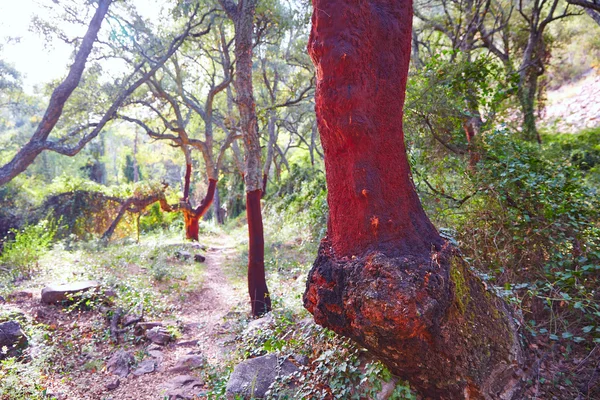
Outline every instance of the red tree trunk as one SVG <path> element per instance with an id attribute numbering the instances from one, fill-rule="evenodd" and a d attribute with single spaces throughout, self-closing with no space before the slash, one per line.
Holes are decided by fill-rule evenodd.
<path id="1" fill-rule="evenodd" d="M 261 199 L 261 190 L 257 190 L 246 193 L 247 214 L 249 237 L 248 285 L 251 302 L 252 315 L 259 316 L 271 310 L 271 301 L 265 279 L 264 254 L 264 243 L 263 228 L 260 199 Z"/>
<path id="2" fill-rule="evenodd" d="M 186 234 L 186 239 L 194 241 L 199 241 L 199 221 L 206 213 L 210 207 L 213 201 L 217 183 L 216 179 L 209 179 L 209 184 L 206 195 L 197 208 L 192 210 L 188 203 L 189 199 L 183 198 L 187 207 L 183 209 L 184 219 Z M 191 165 L 189 165 L 186 174 L 186 185 L 189 193 L 189 184 L 187 178 L 188 175 L 191 170 Z"/>
<path id="3" fill-rule="evenodd" d="M 234 84 L 237 96 L 237 101 L 240 117 L 240 126 L 242 131 L 245 150 L 245 179 L 249 236 L 248 281 L 253 316 L 258 316 L 270 310 L 271 304 L 266 284 L 264 262 L 264 243 L 262 219 L 260 200 L 262 192 L 261 165 L 261 152 L 252 82 L 252 58 L 254 17 L 257 0 L 238 0 L 237 4 L 230 0 L 220 0 L 221 4 L 234 22 L 235 33 L 236 77 Z"/>
<path id="4" fill-rule="evenodd" d="M 325 156 L 330 215 L 327 236 L 321 244 L 318 257 L 310 273 L 304 298 L 305 307 L 314 315 L 316 322 L 354 339 L 384 361 L 394 373 L 409 381 L 413 387 L 427 397 L 435 399 L 493 398 L 509 399 L 517 393 L 519 379 L 514 379 L 513 375 L 522 359 L 515 327 L 504 303 L 486 290 L 480 281 L 439 235 L 425 214 L 413 186 L 403 138 L 402 115 L 411 46 L 412 4 L 411 0 L 313 0 L 314 9 L 312 29 L 308 49 L 317 70 L 316 113 Z"/>
<path id="5" fill-rule="evenodd" d="M 186 234 L 186 239 L 194 241 L 199 241 L 199 217 L 193 212 L 184 211 L 183 213 L 184 217 L 184 221 Z"/>

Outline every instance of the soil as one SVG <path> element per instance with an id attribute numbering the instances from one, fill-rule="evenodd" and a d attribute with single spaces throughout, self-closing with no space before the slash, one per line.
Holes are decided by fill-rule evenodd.
<path id="1" fill-rule="evenodd" d="M 544 113 L 542 124 L 557 132 L 564 133 L 574 133 L 587 128 L 594 128 L 600 126 L 600 102 L 597 101 L 600 96 L 600 71 L 591 70 L 588 74 L 576 81 L 562 86 L 555 90 L 548 91 L 547 96 L 547 102 Z"/>
<path id="2" fill-rule="evenodd" d="M 140 376 L 130 373 L 127 378 L 121 378 L 118 388 L 109 391 L 105 386 L 116 378 L 106 370 L 105 363 L 118 348 L 129 351 L 135 356 L 137 362 L 151 358 L 146 351 L 151 343 L 144 338 L 126 341 L 121 338 L 119 347 L 111 343 L 108 333 L 99 344 L 97 339 L 98 327 L 107 331 L 108 320 L 98 309 L 68 313 L 56 306 L 43 305 L 40 301 L 41 286 L 38 290 L 27 290 L 32 296 L 23 296 L 9 301 L 4 307 L 50 326 L 53 345 L 60 354 L 52 358 L 59 361 L 47 366 L 49 370 L 45 379 L 47 391 L 58 399 L 80 400 L 95 399 L 130 400 L 161 399 L 166 398 L 163 385 L 177 375 L 192 375 L 202 379 L 201 371 L 181 372 L 170 372 L 179 357 L 189 354 L 200 354 L 207 360 L 206 365 L 218 366 L 226 360 L 226 355 L 232 350 L 228 344 L 236 335 L 227 319 L 240 319 L 244 313 L 233 311 L 246 301 L 246 293 L 230 281 L 223 271 L 226 260 L 237 252 L 230 237 L 222 235 L 211 240 L 212 246 L 206 250 L 206 267 L 203 272 L 201 287 L 171 300 L 173 304 L 175 323 L 180 329 L 182 335 L 173 342 L 159 349 L 165 355 L 154 372 Z M 137 273 L 144 274 L 143 269 L 135 269 Z M 34 346 L 30 350 L 34 355 L 36 351 Z"/>

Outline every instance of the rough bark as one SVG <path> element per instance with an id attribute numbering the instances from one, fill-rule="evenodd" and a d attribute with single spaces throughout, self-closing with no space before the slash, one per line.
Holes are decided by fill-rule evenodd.
<path id="1" fill-rule="evenodd" d="M 412 182 L 403 139 L 402 113 L 411 48 L 412 2 L 408 0 L 313 0 L 314 12 L 308 49 L 317 70 L 316 112 L 325 158 L 330 214 L 327 236 L 321 244 L 318 257 L 309 274 L 304 304 L 318 323 L 355 340 L 375 354 L 396 374 L 410 382 L 411 386 L 428 399 L 511 399 L 518 395 L 519 379 L 516 374 L 523 359 L 517 333 L 509 309 L 495 294 L 488 292 L 481 281 L 439 235 L 423 211 Z"/>
<path id="2" fill-rule="evenodd" d="M 234 83 L 236 94 L 245 151 L 245 165 L 246 209 L 249 234 L 248 283 L 253 316 L 259 316 L 271 310 L 271 304 L 265 278 L 264 257 L 264 237 L 260 201 L 262 190 L 261 152 L 253 90 L 252 75 L 253 21 L 257 0 L 239 0 L 237 4 L 230 0 L 219 0 L 222 6 L 234 23 L 235 37 L 236 75 Z"/>

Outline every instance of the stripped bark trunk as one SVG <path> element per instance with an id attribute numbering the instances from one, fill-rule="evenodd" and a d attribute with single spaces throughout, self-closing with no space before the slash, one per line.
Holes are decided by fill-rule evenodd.
<path id="1" fill-rule="evenodd" d="M 254 16 L 257 0 L 239 0 L 237 4 L 230 0 L 220 0 L 221 4 L 234 23 L 235 35 L 236 73 L 234 84 L 236 90 L 240 121 L 245 150 L 245 161 L 246 211 L 248 223 L 249 240 L 248 271 L 248 284 L 251 303 L 252 314 L 257 317 L 271 310 L 271 302 L 265 278 L 264 259 L 264 236 L 260 200 L 262 190 L 261 157 L 261 152 L 253 91 L 252 72 L 252 60 Z"/>
<path id="2" fill-rule="evenodd" d="M 194 241 L 199 241 L 199 221 L 207 212 L 213 202 L 217 184 L 217 180 L 213 179 L 209 179 L 209 185 L 205 196 L 198 207 L 194 208 L 189 204 L 189 201 L 181 201 L 180 207 L 184 215 L 184 219 L 186 235 L 186 239 Z"/>
<path id="3" fill-rule="evenodd" d="M 330 212 L 326 238 L 322 241 L 317 258 L 309 275 L 303 303 L 318 323 L 355 340 L 378 357 L 396 374 L 427 398 L 442 399 L 511 399 L 518 396 L 520 379 L 516 376 L 522 361 L 521 347 L 509 309 L 494 293 L 488 292 L 481 281 L 450 246 L 439 235 L 424 212 L 414 188 L 407 159 L 402 128 L 402 115 L 411 46 L 412 4 L 411 0 L 313 0 L 314 12 L 308 49 L 317 70 L 316 110 L 319 129 L 324 150 Z"/>

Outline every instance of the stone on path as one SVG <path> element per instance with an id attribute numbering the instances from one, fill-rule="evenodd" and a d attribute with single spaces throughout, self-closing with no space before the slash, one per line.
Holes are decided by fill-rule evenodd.
<path id="1" fill-rule="evenodd" d="M 286 359 L 281 360 L 274 354 L 267 355 L 247 360 L 237 365 L 231 375 L 227 384 L 226 393 L 228 398 L 232 399 L 239 395 L 245 399 L 264 397 L 271 384 L 279 377 L 285 377 L 297 371 L 298 367 Z"/>
<path id="2" fill-rule="evenodd" d="M 154 372 L 156 367 L 156 361 L 154 360 L 144 360 L 139 364 L 137 369 L 133 371 L 133 375 L 139 376 L 150 373 Z"/>
<path id="3" fill-rule="evenodd" d="M 195 355 L 186 355 L 178 358 L 174 367 L 170 369 L 170 372 L 188 372 L 191 370 L 199 368 L 204 366 L 205 362 L 204 358 L 199 355 Z"/>
<path id="4" fill-rule="evenodd" d="M 10 357 L 14 357 L 18 355 L 20 350 L 24 348 L 28 345 L 28 341 L 21 328 L 20 324 L 14 321 L 8 321 L 6 322 L 0 323 L 0 360 Z"/>
<path id="5" fill-rule="evenodd" d="M 249 322 L 243 333 L 245 336 L 258 330 L 264 330 L 274 324 L 274 319 L 272 313 L 269 313 L 262 317 Z"/>
<path id="6" fill-rule="evenodd" d="M 124 378 L 128 376 L 130 370 L 130 366 L 135 362 L 133 355 L 126 351 L 120 350 L 115 352 L 109 360 L 107 364 L 107 368 L 110 373 L 118 376 Z"/>
<path id="7" fill-rule="evenodd" d="M 56 304 L 71 300 L 71 298 L 75 298 L 88 291 L 98 289 L 100 286 L 99 282 L 95 281 L 83 281 L 60 285 L 50 285 L 43 289 L 41 293 L 41 299 L 42 303 L 51 304 Z"/>
<path id="8" fill-rule="evenodd" d="M 191 253 L 187 251 L 179 250 L 180 251 L 176 251 L 175 254 L 176 258 L 180 259 L 181 260 L 188 260 L 192 257 Z"/>
<path id="9" fill-rule="evenodd" d="M 194 261 L 201 263 L 205 262 L 206 260 L 206 259 L 203 255 L 199 254 L 195 254 L 194 257 Z"/>
<path id="10" fill-rule="evenodd" d="M 105 384 L 105 388 L 110 391 L 110 390 L 114 390 L 118 388 L 120 384 L 120 379 L 117 377 L 115 377 L 111 379 Z"/>
<path id="11" fill-rule="evenodd" d="M 172 338 L 171 334 L 164 328 L 160 326 L 157 326 L 148 330 L 146 333 L 146 337 L 155 344 L 164 345 L 170 342 Z"/>
<path id="12" fill-rule="evenodd" d="M 190 375 L 181 375 L 175 377 L 163 385 L 163 387 L 166 391 L 166 395 L 169 400 L 176 399 L 190 400 L 202 396 L 207 392 L 203 388 L 204 383 L 199 379 Z"/>

